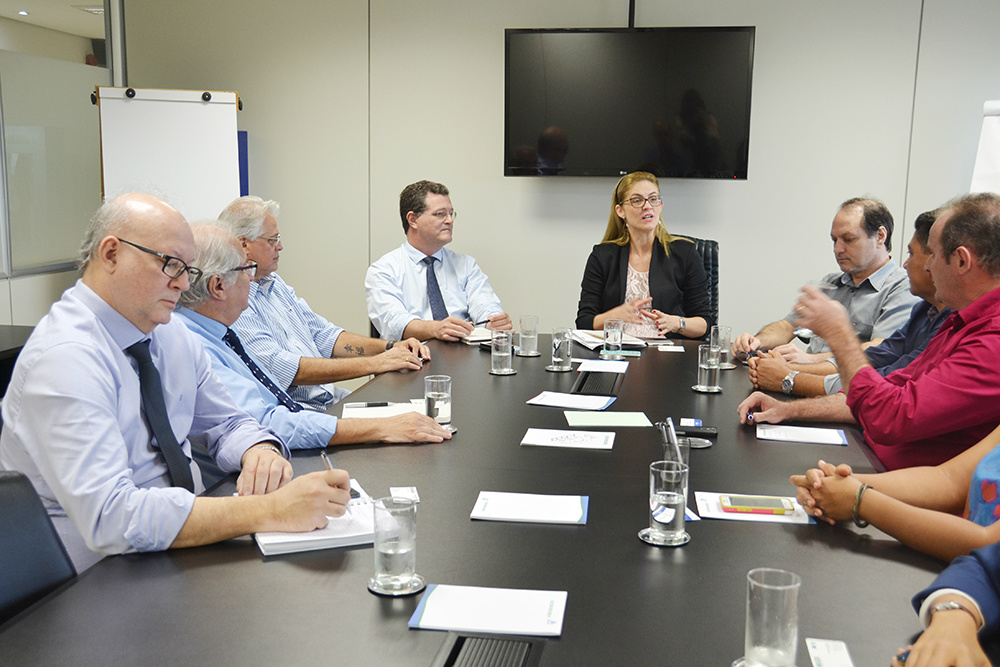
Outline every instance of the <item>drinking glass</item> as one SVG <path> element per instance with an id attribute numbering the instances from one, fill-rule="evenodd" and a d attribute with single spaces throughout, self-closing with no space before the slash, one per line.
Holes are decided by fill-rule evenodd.
<path id="1" fill-rule="evenodd" d="M 703 344 L 698 346 L 698 367 L 697 384 L 691 387 L 694 391 L 705 393 L 717 393 L 721 392 L 721 388 L 719 384 L 720 373 L 719 360 L 720 349 L 709 344 Z"/>
<path id="2" fill-rule="evenodd" d="M 838 288 L 838 283 L 822 280 L 817 281 L 811 281 L 807 284 L 823 292 L 830 297 Z M 815 334 L 811 329 L 804 327 L 798 327 L 793 331 L 794 335 L 808 345 L 815 336 Z"/>
<path id="3" fill-rule="evenodd" d="M 444 428 L 453 432 L 458 430 L 451 426 L 452 386 L 452 380 L 450 376 L 444 375 L 433 375 L 424 377 L 426 414 Z"/>
<path id="4" fill-rule="evenodd" d="M 604 321 L 604 337 L 603 348 L 601 356 L 605 358 L 611 358 L 616 359 L 621 358 L 623 329 L 624 323 L 622 319 L 609 319 Z"/>
<path id="5" fill-rule="evenodd" d="M 649 497 L 650 514 L 649 527 L 639 531 L 639 538 L 648 543 L 659 546 L 679 546 L 687 543 L 690 539 L 689 534 L 684 530 L 688 473 L 688 466 L 677 461 L 657 461 L 650 464 Z"/>
<path id="6" fill-rule="evenodd" d="M 572 357 L 572 344 L 571 329 L 567 328 L 555 328 L 552 332 L 552 350 L 551 365 L 546 367 L 546 371 L 561 372 L 567 372 L 572 370 L 571 355 Z"/>
<path id="7" fill-rule="evenodd" d="M 491 357 L 491 368 L 490 373 L 496 375 L 511 375 L 517 372 L 512 369 L 512 354 L 513 332 L 509 331 L 500 331 L 492 330 Z"/>
<path id="8" fill-rule="evenodd" d="M 798 638 L 797 598 L 801 585 L 801 579 L 797 574 L 783 570 L 768 568 L 758 568 L 749 571 L 747 577 L 746 619 L 745 634 L 745 656 L 733 663 L 734 667 L 738 665 L 749 667 L 795 667 Z"/>
<path id="9" fill-rule="evenodd" d="M 416 503 L 411 499 L 396 497 L 383 497 L 374 501 L 374 553 L 375 573 L 368 583 L 369 590 L 379 595 L 392 596 L 405 596 L 421 592 L 426 586 L 424 578 L 415 572 L 416 548 Z"/>
<path id="10" fill-rule="evenodd" d="M 719 348 L 719 367 L 723 370 L 730 370 L 736 368 L 736 364 L 730 360 L 731 340 L 731 327 L 720 325 L 716 325 L 712 327 L 710 334 L 710 345 Z"/>
<path id="11" fill-rule="evenodd" d="M 529 357 L 540 356 L 538 349 L 538 317 L 533 315 L 529 315 L 520 317 L 519 349 L 517 353 L 518 356 Z"/>

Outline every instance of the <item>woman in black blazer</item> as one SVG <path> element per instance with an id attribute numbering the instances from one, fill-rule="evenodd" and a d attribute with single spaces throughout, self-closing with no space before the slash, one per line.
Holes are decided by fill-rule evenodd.
<path id="1" fill-rule="evenodd" d="M 645 172 L 634 172 L 622 178 L 615 189 L 607 230 L 601 243 L 595 246 L 588 260 L 582 282 L 576 325 L 580 329 L 602 329 L 605 319 L 624 320 L 626 333 L 642 337 L 665 335 L 701 338 L 713 323 L 709 305 L 708 280 L 701 257 L 690 240 L 672 236 L 667 232 L 660 214 L 663 204 L 656 176 Z"/>

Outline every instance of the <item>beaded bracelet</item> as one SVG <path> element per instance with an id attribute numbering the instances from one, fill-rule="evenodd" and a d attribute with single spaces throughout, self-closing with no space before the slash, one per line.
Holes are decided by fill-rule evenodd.
<path id="1" fill-rule="evenodd" d="M 869 522 L 860 518 L 859 511 L 861 499 L 864 493 L 868 489 L 873 487 L 866 483 L 862 483 L 857 489 L 852 512 L 854 524 L 860 528 L 864 528 L 870 525 Z"/>

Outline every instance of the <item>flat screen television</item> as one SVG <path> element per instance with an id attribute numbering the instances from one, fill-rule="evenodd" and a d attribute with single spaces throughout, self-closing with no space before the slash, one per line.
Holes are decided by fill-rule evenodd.
<path id="1" fill-rule="evenodd" d="M 504 174 L 508 176 L 618 176 L 641 169 L 666 178 L 747 179 L 755 27 L 696 27 L 690 28 L 590 29 L 506 29 L 506 62 Z"/>

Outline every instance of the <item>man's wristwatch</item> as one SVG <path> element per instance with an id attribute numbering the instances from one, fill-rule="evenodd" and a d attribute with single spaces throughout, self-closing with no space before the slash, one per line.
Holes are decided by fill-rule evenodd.
<path id="1" fill-rule="evenodd" d="M 794 388 L 795 377 L 799 374 L 799 371 L 791 370 L 785 377 L 782 381 L 781 386 L 783 393 L 787 394 L 791 394 Z"/>
<path id="2" fill-rule="evenodd" d="M 678 317 L 679 321 L 679 324 L 678 333 L 682 333 L 685 331 L 686 327 L 686 321 L 684 317 Z"/>
<path id="3" fill-rule="evenodd" d="M 388 341 L 387 341 L 385 350 L 386 352 L 392 349 L 395 344 L 397 341 L 390 340 Z"/>
<path id="4" fill-rule="evenodd" d="M 929 609 L 928 616 L 930 619 L 936 613 L 940 611 L 957 610 L 961 610 L 967 613 L 972 617 L 974 621 L 978 623 L 978 620 L 974 612 L 965 606 L 955 601 L 948 601 L 935 604 Z"/>

